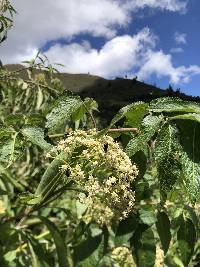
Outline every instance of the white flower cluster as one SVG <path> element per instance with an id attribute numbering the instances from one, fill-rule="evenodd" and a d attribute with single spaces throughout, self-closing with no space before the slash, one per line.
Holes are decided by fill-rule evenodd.
<path id="1" fill-rule="evenodd" d="M 6 210 L 4 202 L 1 200 L 0 201 L 0 215 L 5 213 L 5 209 Z"/>
<path id="2" fill-rule="evenodd" d="M 126 247 L 118 247 L 114 249 L 111 254 L 111 258 L 113 261 L 114 267 L 136 267 L 136 265 L 133 258 L 131 251 Z"/>
<path id="3" fill-rule="evenodd" d="M 103 225 L 103 224 L 110 225 L 113 220 L 121 220 L 127 217 L 134 205 L 134 193 L 131 189 L 131 183 L 137 175 L 138 171 L 136 167 L 122 150 L 119 145 L 112 137 L 105 135 L 106 136 L 97 137 L 95 129 L 88 132 L 78 130 L 71 133 L 66 140 L 60 141 L 56 148 L 58 153 L 64 151 L 68 153 L 71 160 L 64 164 L 63 163 L 62 170 L 68 171 L 69 178 L 82 188 L 87 191 L 87 194 L 79 194 L 79 201 L 87 206 L 87 211 L 83 218 L 86 222 L 95 221 Z"/>
<path id="4" fill-rule="evenodd" d="M 164 252 L 160 247 L 158 243 L 156 246 L 156 257 L 154 267 L 164 267 Z"/>

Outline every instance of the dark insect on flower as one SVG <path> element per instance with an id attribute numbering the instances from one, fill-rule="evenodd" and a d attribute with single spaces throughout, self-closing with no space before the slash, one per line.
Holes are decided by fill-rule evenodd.
<path id="1" fill-rule="evenodd" d="M 68 136 L 68 133 L 64 133 L 64 140 L 66 140 Z"/>
<path id="2" fill-rule="evenodd" d="M 108 148 L 108 143 L 104 144 L 104 151 L 107 152 Z"/>
<path id="3" fill-rule="evenodd" d="M 68 178 L 70 176 L 70 172 L 68 168 L 65 173 L 65 174 Z"/>

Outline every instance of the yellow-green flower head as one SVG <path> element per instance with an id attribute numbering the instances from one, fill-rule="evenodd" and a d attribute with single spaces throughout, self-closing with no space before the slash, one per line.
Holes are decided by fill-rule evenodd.
<path id="1" fill-rule="evenodd" d="M 0 201 L 0 215 L 5 213 L 6 208 L 4 203 L 1 199 Z"/>
<path id="2" fill-rule="evenodd" d="M 136 265 L 133 258 L 131 251 L 126 247 L 118 247 L 114 249 L 111 254 L 111 258 L 113 262 L 113 266 L 116 267 L 136 267 Z"/>
<path id="3" fill-rule="evenodd" d="M 139 172 L 136 167 L 114 139 L 107 135 L 99 137 L 96 136 L 96 130 L 91 130 L 89 132 L 78 130 L 69 134 L 66 140 L 60 141 L 56 148 L 58 153 L 64 151 L 69 154 L 69 161 L 62 165 L 62 171 L 68 170 L 69 178 L 79 186 L 83 188 L 88 192 L 86 195 L 80 194 L 78 199 L 87 206 L 87 211 L 83 218 L 87 222 L 95 221 L 102 225 L 104 224 L 109 225 L 115 220 L 121 220 L 127 217 L 133 208 L 134 204 L 134 193 L 131 189 L 131 184 Z"/>
<path id="4" fill-rule="evenodd" d="M 156 257 L 154 267 L 163 267 L 164 265 L 164 252 L 160 247 L 158 243 L 156 246 Z"/>

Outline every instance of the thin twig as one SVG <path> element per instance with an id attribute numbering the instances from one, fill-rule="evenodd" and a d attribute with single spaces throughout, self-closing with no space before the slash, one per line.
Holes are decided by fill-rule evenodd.
<path id="1" fill-rule="evenodd" d="M 52 134 L 54 135 L 49 135 L 50 138 L 53 138 L 64 137 L 65 134 Z"/>

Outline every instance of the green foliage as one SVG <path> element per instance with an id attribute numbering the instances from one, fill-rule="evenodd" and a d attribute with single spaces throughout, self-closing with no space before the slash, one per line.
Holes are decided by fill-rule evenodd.
<path id="1" fill-rule="evenodd" d="M 7 31 L 12 27 L 13 21 L 13 16 L 16 12 L 12 5 L 11 4 L 8 0 L 2 0 L 0 4 L 0 43 L 2 43 L 7 37 Z"/>

